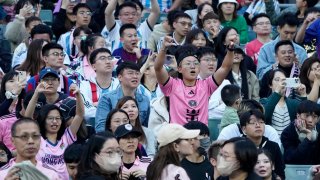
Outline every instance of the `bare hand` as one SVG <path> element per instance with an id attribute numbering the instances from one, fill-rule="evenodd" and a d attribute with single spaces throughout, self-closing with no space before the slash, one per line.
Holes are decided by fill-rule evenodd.
<path id="1" fill-rule="evenodd" d="M 275 87 L 275 91 L 282 95 L 284 95 L 285 91 L 286 84 L 285 79 L 284 77 L 283 79 L 279 79 L 279 81 L 278 82 L 274 82 Z"/>
<path id="2" fill-rule="evenodd" d="M 306 90 L 306 86 L 304 84 L 300 84 L 297 88 L 296 91 L 297 89 L 298 94 L 302 97 L 306 97 L 307 95 Z"/>
<path id="3" fill-rule="evenodd" d="M 317 17 L 314 13 L 309 13 L 305 19 L 303 23 L 309 26 Z"/>
<path id="4" fill-rule="evenodd" d="M 13 167 L 15 168 L 10 169 L 7 174 L 5 178 L 3 179 L 6 180 L 20 180 L 20 178 L 18 174 L 18 172 L 21 170 L 18 168 Z"/>
<path id="5" fill-rule="evenodd" d="M 299 132 L 303 133 L 307 135 L 312 133 L 312 131 L 306 128 L 306 124 L 305 120 L 301 119 L 302 118 L 298 118 L 295 120 L 295 124 L 297 128 L 299 131 Z"/>
<path id="6" fill-rule="evenodd" d="M 145 177 L 146 176 L 146 172 L 140 169 L 138 170 L 132 171 L 131 174 L 135 177 Z"/>
<path id="7" fill-rule="evenodd" d="M 126 172 L 122 172 L 121 176 L 121 180 L 128 180 L 130 176 L 130 173 Z"/>
<path id="8" fill-rule="evenodd" d="M 170 36 L 165 36 L 164 39 L 162 46 L 162 47 L 166 49 L 167 48 L 171 46 L 176 46 L 176 43 L 175 43 L 173 38 Z"/>
<path id="9" fill-rule="evenodd" d="M 75 95 L 75 94 L 79 95 L 80 93 L 79 87 L 75 84 L 71 84 L 69 88 L 70 93 Z"/>
<path id="10" fill-rule="evenodd" d="M 16 85 L 12 91 L 13 94 L 18 95 L 20 94 L 22 90 L 26 87 L 27 84 L 25 80 L 22 81 L 17 83 L 17 87 Z"/>
<path id="11" fill-rule="evenodd" d="M 132 53 L 135 53 L 137 58 L 140 59 L 142 55 L 141 54 L 141 49 L 137 46 L 135 47 L 134 47 L 132 51 L 134 52 Z"/>
<path id="12" fill-rule="evenodd" d="M 157 55 L 157 53 L 155 53 L 151 51 L 150 51 L 148 55 L 148 57 L 146 61 L 146 65 L 150 64 L 148 63 L 154 61 Z"/>
<path id="13" fill-rule="evenodd" d="M 47 90 L 48 84 L 45 82 L 40 82 L 36 88 L 35 91 L 35 93 L 40 93 L 47 92 Z"/>
<path id="14" fill-rule="evenodd" d="M 19 16 L 23 17 L 27 17 L 26 16 L 29 12 L 31 10 L 29 5 L 25 4 L 19 11 Z"/>
<path id="15" fill-rule="evenodd" d="M 320 165 L 315 165 L 311 167 L 311 172 L 313 176 L 320 176 Z"/>

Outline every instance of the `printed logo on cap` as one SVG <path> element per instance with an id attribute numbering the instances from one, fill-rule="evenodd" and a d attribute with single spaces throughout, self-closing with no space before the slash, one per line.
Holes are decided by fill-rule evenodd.
<path id="1" fill-rule="evenodd" d="M 131 124 L 126 124 L 125 127 L 126 130 L 131 131 L 133 129 Z"/>

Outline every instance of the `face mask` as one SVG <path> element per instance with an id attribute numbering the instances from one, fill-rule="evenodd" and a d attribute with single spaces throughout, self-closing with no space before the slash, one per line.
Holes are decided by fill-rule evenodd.
<path id="1" fill-rule="evenodd" d="M 240 168 L 240 165 L 238 161 L 225 161 L 225 159 L 219 155 L 218 158 L 218 160 L 217 169 L 221 176 L 228 176 L 234 172 L 236 170 Z"/>
<path id="2" fill-rule="evenodd" d="M 95 159 L 96 163 L 100 166 L 99 167 L 107 172 L 118 172 L 118 171 L 120 167 L 122 162 L 121 157 L 119 154 L 115 154 L 114 157 L 108 157 L 102 156 L 98 154 L 96 154 Z"/>
<path id="3" fill-rule="evenodd" d="M 200 147 L 204 148 L 205 150 L 209 149 L 209 148 L 211 144 L 211 142 L 210 137 L 207 137 L 200 139 Z"/>

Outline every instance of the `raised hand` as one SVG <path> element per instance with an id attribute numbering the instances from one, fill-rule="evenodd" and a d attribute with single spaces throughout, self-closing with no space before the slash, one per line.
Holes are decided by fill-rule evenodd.
<path id="1" fill-rule="evenodd" d="M 75 95 L 75 94 L 79 95 L 80 94 L 80 90 L 78 86 L 75 84 L 71 84 L 69 88 L 70 93 L 71 93 Z"/>

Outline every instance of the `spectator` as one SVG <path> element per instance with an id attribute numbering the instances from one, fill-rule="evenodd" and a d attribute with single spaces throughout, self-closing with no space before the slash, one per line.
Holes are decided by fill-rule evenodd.
<path id="1" fill-rule="evenodd" d="M 147 49 L 142 48 L 140 49 L 138 33 L 135 25 L 133 24 L 123 24 L 120 29 L 119 32 L 120 36 L 120 40 L 122 43 L 122 47 L 116 49 L 112 52 L 112 56 L 119 56 L 122 60 L 123 61 L 129 61 L 137 63 L 141 63 L 145 57 L 149 55 L 149 50 Z"/>
<path id="2" fill-rule="evenodd" d="M 200 134 L 200 130 L 189 130 L 178 124 L 167 124 L 160 129 L 157 134 L 157 140 L 159 143 L 159 150 L 154 159 L 150 164 L 147 170 L 147 179 L 160 179 L 162 180 L 179 178 L 185 180 L 189 180 L 190 179 L 187 174 L 185 170 L 180 166 L 180 161 L 185 157 L 193 153 L 191 142 Z"/>
<path id="3" fill-rule="evenodd" d="M 276 44 L 280 41 L 286 40 L 293 41 L 295 35 L 297 30 L 298 22 L 297 18 L 292 14 L 290 13 L 285 13 L 287 14 L 283 14 L 278 18 L 278 22 L 277 31 L 279 32 L 279 36 L 274 40 L 263 45 L 260 50 L 258 58 L 257 76 L 259 80 L 261 80 L 264 74 L 271 69 L 276 62 L 275 49 Z M 296 43 L 292 42 L 294 48 L 293 48 L 296 55 L 297 61 L 301 65 L 307 57 L 306 51 L 300 46 Z"/>
<path id="4" fill-rule="evenodd" d="M 1 168 L 9 162 L 13 157 L 12 158 L 12 153 L 10 151 L 3 142 L 0 142 L 0 168 Z"/>
<path id="5" fill-rule="evenodd" d="M 244 179 L 251 179 L 260 180 L 259 176 L 254 172 L 254 168 L 257 161 L 257 149 L 254 144 L 254 143 L 247 139 L 238 137 L 225 141 L 223 144 L 217 158 L 217 169 L 221 176 L 216 179 L 219 180 L 224 180 L 237 178 Z"/>
<path id="6" fill-rule="evenodd" d="M 285 98 L 285 91 L 286 87 L 285 78 L 286 78 L 285 73 L 281 70 L 274 70 L 270 72 L 269 80 L 267 83 L 271 89 L 272 93 L 269 97 L 260 100 L 261 104 L 263 104 L 265 111 L 265 123 L 269 125 L 272 125 L 277 131 L 279 135 L 280 136 L 282 132 L 295 118 L 296 114 L 296 110 L 298 106 L 299 102 L 298 100 L 289 98 Z"/>
<path id="7" fill-rule="evenodd" d="M 219 33 L 216 40 L 214 45 L 215 47 L 215 54 L 218 59 L 218 67 L 220 67 L 223 61 L 226 54 L 227 44 L 231 43 L 230 42 L 230 40 L 234 39 L 234 43 L 237 45 L 240 45 L 239 36 L 238 32 L 235 28 L 231 27 L 224 27 Z M 247 68 L 247 70 L 249 70 L 253 72 L 256 72 L 256 66 L 253 61 L 249 56 L 245 55 L 244 60 L 243 60 Z"/>
<path id="8" fill-rule="evenodd" d="M 256 76 L 252 71 L 248 70 L 245 63 L 245 59 L 246 55 L 242 48 L 236 48 L 234 52 L 234 55 L 235 53 L 232 69 L 232 71 L 228 74 L 227 78 L 231 83 L 236 85 L 240 87 L 243 98 L 244 99 L 253 99 L 258 101 L 259 99 L 259 91 L 260 87 L 259 86 L 259 82 Z"/>
<path id="9" fill-rule="evenodd" d="M 211 145 L 208 151 L 208 157 L 210 162 L 213 167 L 213 174 L 211 176 L 213 180 L 216 180 L 220 175 L 217 169 L 217 162 L 218 158 L 217 158 L 220 151 L 221 146 L 223 143 L 223 141 L 214 141 Z"/>
<path id="10" fill-rule="evenodd" d="M 169 106 L 170 118 L 170 123 L 184 124 L 190 121 L 196 120 L 208 124 L 208 100 L 211 95 L 222 82 L 232 67 L 233 52 L 228 51 L 223 64 L 212 76 L 204 80 L 197 80 L 200 64 L 199 60 L 196 56 L 195 47 L 191 46 L 183 46 L 178 49 L 176 53 L 176 58 L 178 66 L 179 77 L 177 79 L 170 77 L 168 73 L 163 66 L 165 58 L 165 54 L 166 50 L 169 46 L 174 45 L 174 39 L 168 36 L 166 36 L 161 50 L 157 57 L 155 64 L 155 68 L 157 79 L 160 85 L 160 87 L 165 96 L 170 96 Z M 234 39 L 229 39 L 231 40 L 228 46 L 232 47 Z M 208 97 L 206 98 L 194 99 L 196 97 Z"/>
<path id="11" fill-rule="evenodd" d="M 274 70 L 279 69 L 285 74 L 285 78 L 295 78 L 299 77 L 300 70 L 299 67 L 299 63 L 295 56 L 295 52 L 293 43 L 292 42 L 288 40 L 283 40 L 285 41 L 280 41 L 276 43 L 275 48 L 276 60 L 278 61 L 273 64 L 272 69 L 266 72 L 261 80 L 261 88 L 259 93 L 261 98 L 262 98 L 266 97 L 270 95 L 270 86 L 266 83 L 262 83 L 265 82 L 269 82 L 270 73 Z M 290 88 L 286 88 L 285 90 L 285 94 L 284 94 L 287 98 L 290 94 L 294 98 L 297 94 L 301 96 L 304 96 L 304 92 L 300 92 L 301 88 L 295 89 L 297 90 Z"/>
<path id="12" fill-rule="evenodd" d="M 81 41 L 86 39 L 88 35 L 92 34 L 91 28 L 90 30 L 87 26 L 81 26 L 79 27 L 74 29 L 73 34 L 73 42 L 71 50 L 71 54 L 73 54 L 72 59 L 73 57 L 73 60 L 80 57 L 84 55 L 82 51 L 81 50 Z M 76 52 L 77 50 L 77 54 Z"/>
<path id="13" fill-rule="evenodd" d="M 255 173 L 261 177 L 265 180 L 275 180 L 277 179 L 277 175 L 274 172 L 275 165 L 274 162 L 275 159 L 273 158 L 271 153 L 268 151 L 263 149 L 259 149 L 258 152 L 258 158 L 257 162 L 255 166 Z"/>
<path id="14" fill-rule="evenodd" d="M 44 167 L 42 162 L 36 160 L 36 156 L 40 148 L 41 144 L 41 139 L 40 128 L 37 122 L 31 119 L 26 118 L 22 118 L 17 121 L 12 125 L 11 132 L 12 141 L 16 149 L 16 157 L 10 160 L 9 163 L 2 167 L 0 171 L 0 179 L 19 179 L 18 173 L 23 174 L 25 173 L 20 169 L 15 167 L 15 165 L 24 161 L 28 161 L 32 163 L 38 171 L 36 172 L 39 178 L 46 178 L 56 180 L 60 179 L 55 171 L 51 169 Z"/>
<path id="15" fill-rule="evenodd" d="M 320 66 L 319 59 L 315 57 L 311 57 L 307 59 L 304 62 L 301 67 L 301 71 L 299 76 L 300 82 L 306 86 L 307 99 L 318 103 L 319 102 L 319 98 L 320 92 L 319 93 L 320 87 Z"/>
<path id="16" fill-rule="evenodd" d="M 84 3 L 78 3 L 73 9 L 73 14 L 75 17 L 75 25 L 72 30 L 65 33 L 61 35 L 57 43 L 61 45 L 64 49 L 65 52 L 70 56 L 74 57 L 79 51 L 80 50 L 76 49 L 73 43 L 74 39 L 73 38 L 73 34 L 75 29 L 82 26 L 87 27 L 89 27 L 88 26 L 92 19 L 91 20 L 92 12 L 92 11 L 88 5 Z"/>
<path id="17" fill-rule="evenodd" d="M 217 68 L 217 59 L 214 53 L 214 49 L 210 47 L 202 47 L 198 49 L 198 51 L 197 55 L 200 61 L 200 71 L 198 77 L 198 79 L 205 79 L 213 75 Z"/>
<path id="18" fill-rule="evenodd" d="M 244 17 L 240 15 L 237 15 L 237 9 L 239 5 L 237 1 L 235 0 L 219 0 L 218 7 L 217 5 L 218 10 L 218 14 L 220 19 L 221 24 L 225 27 L 232 27 L 236 29 L 239 33 L 240 39 L 240 43 L 242 44 L 246 44 L 248 41 L 248 29 L 247 24 Z"/>
<path id="19" fill-rule="evenodd" d="M 319 122 L 320 111 L 318 105 L 314 102 L 307 100 L 301 102 L 297 109 L 297 112 L 295 121 L 291 122 L 289 126 L 285 128 L 281 135 L 281 140 L 283 145 L 284 151 L 284 160 L 286 164 L 306 164 L 310 165 L 319 164 L 319 158 L 316 159 L 319 148 L 315 147 L 319 145 L 319 138 L 318 133 L 320 129 Z"/>
<path id="20" fill-rule="evenodd" d="M 277 143 L 271 141 L 263 135 L 265 130 L 265 121 L 263 113 L 258 110 L 251 110 L 244 113 L 240 116 L 240 124 L 242 128 L 242 130 L 248 139 L 250 139 L 255 145 L 259 149 L 265 149 L 269 151 L 271 153 L 274 160 L 274 166 L 276 175 L 278 175 L 281 179 L 285 179 L 285 171 L 284 173 L 285 166 L 280 148 Z"/>
<path id="21" fill-rule="evenodd" d="M 209 12 L 210 7 L 212 12 L 213 11 L 212 6 L 212 1 L 206 0 L 195 0 L 195 2 L 194 2 L 197 7 L 198 8 L 187 10 L 184 12 L 189 15 L 192 19 L 192 24 L 200 23 L 198 22 L 199 18 L 199 15 L 204 15 L 202 14 L 201 13 L 203 8 L 204 9 L 205 9 L 206 13 Z M 208 5 L 205 7 L 207 8 L 204 8 L 205 5 L 204 4 Z M 198 26 L 199 28 L 201 27 L 199 26 Z M 201 8 L 199 7 L 202 6 Z"/>
<path id="22" fill-rule="evenodd" d="M 11 128 L 12 124 L 18 120 L 18 119 L 24 115 L 24 108 L 22 107 L 22 103 L 25 95 L 24 88 L 26 85 L 26 80 L 22 79 L 19 80 L 18 76 L 19 76 L 18 72 L 14 71 L 9 71 L 3 78 L 1 83 L 0 94 L 0 110 L 1 114 L 0 121 L 0 142 L 3 142 L 4 144 L 9 150 L 14 152 L 16 148 L 11 140 Z"/>
<path id="23" fill-rule="evenodd" d="M 195 23 L 193 20 L 192 23 L 193 24 L 194 24 L 192 28 L 193 29 L 202 29 L 203 27 L 203 18 L 207 13 L 212 12 L 213 12 L 213 7 L 211 6 L 211 2 L 205 2 L 201 4 L 200 4 L 197 9 L 197 14 Z"/>
<path id="24" fill-rule="evenodd" d="M 253 24 L 253 19 L 256 15 L 257 16 L 262 13 L 268 14 L 271 18 L 272 20 L 272 24 L 276 24 L 276 19 L 280 14 L 280 8 L 278 0 L 266 0 L 268 1 L 262 0 L 256 0 L 251 2 L 248 8 L 244 14 L 244 16 L 248 25 L 252 26 Z"/>
<path id="25" fill-rule="evenodd" d="M 234 123 L 222 129 L 217 139 L 218 140 L 226 140 L 230 139 L 234 137 L 244 136 L 244 134 L 241 128 L 240 124 L 238 124 Z M 264 110 L 262 105 L 258 102 L 254 100 L 243 100 L 240 105 L 240 107 L 238 111 L 239 116 L 245 112 L 249 111 L 250 110 L 256 109 L 264 113 Z M 280 146 L 278 147 L 282 147 L 281 141 L 277 132 L 272 126 L 266 124 L 265 127 L 264 136 L 266 137 L 270 140 L 277 143 Z"/>
<path id="26" fill-rule="evenodd" d="M 220 31 L 223 27 L 222 28 L 221 23 L 219 19 L 219 16 L 213 12 L 209 12 L 203 17 L 202 21 L 203 29 L 205 32 L 207 36 L 207 37 L 214 46 L 217 39 L 217 37 Z"/>
<path id="27" fill-rule="evenodd" d="M 135 97 L 138 103 L 139 109 L 139 114 L 140 120 L 142 125 L 147 126 L 148 124 L 148 119 L 150 111 L 149 102 L 148 98 L 144 95 L 136 91 L 140 81 L 140 69 L 137 64 L 130 62 L 123 62 L 116 68 L 116 73 L 120 82 L 120 86 L 115 90 L 109 92 L 100 97 L 99 102 L 97 108 L 95 123 L 95 131 L 99 132 L 104 130 L 105 123 L 107 114 L 111 111 L 111 109 L 115 108 L 118 101 L 120 99 L 124 96 L 128 96 Z"/>
<path id="28" fill-rule="evenodd" d="M 122 151 L 120 148 L 116 138 L 112 134 L 108 132 L 99 133 L 91 136 L 84 148 L 81 159 L 78 165 L 78 170 L 77 179 L 89 180 L 92 179 L 99 180 L 112 179 L 116 180 L 120 179 L 120 172 Z"/>
<path id="29" fill-rule="evenodd" d="M 65 163 L 66 163 L 67 169 L 69 175 L 69 179 L 76 179 L 77 173 L 78 175 L 78 166 L 80 162 L 82 156 L 81 155 L 83 152 L 83 145 L 79 144 L 71 144 L 71 145 L 67 147 L 63 155 Z"/>
<path id="30" fill-rule="evenodd" d="M 116 108 L 124 110 L 129 116 L 130 124 L 136 128 L 137 130 L 141 132 L 141 136 L 139 138 L 139 143 L 141 143 L 144 147 L 148 156 L 152 157 L 155 155 L 156 151 L 156 141 L 155 136 L 152 130 L 148 129 L 148 128 L 141 125 L 141 121 L 139 117 L 139 109 L 137 101 L 133 97 L 129 96 L 124 96 L 123 98 L 119 99 Z"/>
<path id="31" fill-rule="evenodd" d="M 119 143 L 120 147 L 123 152 L 122 159 L 122 163 L 123 163 L 121 175 L 123 178 L 130 179 L 135 179 L 144 178 L 146 175 L 147 168 L 151 160 L 152 159 L 143 157 L 139 154 L 138 144 L 139 138 L 142 134 L 138 129 L 134 127 L 130 124 L 123 124 L 118 127 L 115 132 L 115 135 Z"/>
<path id="32" fill-rule="evenodd" d="M 191 29 L 192 25 L 191 21 L 191 17 L 188 14 L 180 12 L 174 16 L 174 20 L 172 25 L 173 29 L 173 33 L 168 35 L 173 38 L 173 45 L 178 46 L 184 45 L 185 43 L 186 36 Z M 165 40 L 165 36 L 159 39 L 157 46 L 158 53 L 159 53 L 163 45 L 163 43 Z"/>
<path id="33" fill-rule="evenodd" d="M 252 18 L 252 25 L 253 30 L 256 34 L 256 39 L 253 40 L 246 44 L 245 49 L 246 54 L 252 58 L 256 66 L 258 63 L 258 58 L 261 47 L 266 43 L 270 42 L 271 41 L 271 37 L 270 37 L 272 30 L 271 22 L 269 16 L 266 14 L 262 13 L 257 15 Z"/>
<path id="34" fill-rule="evenodd" d="M 189 31 L 186 37 L 185 42 L 186 45 L 190 44 L 193 45 L 198 48 L 202 47 L 209 46 L 209 40 L 206 35 L 204 31 L 200 29 L 194 29 L 190 31 Z"/>
<path id="35" fill-rule="evenodd" d="M 68 95 L 71 95 L 69 89 L 71 84 L 73 84 L 72 80 L 70 79 L 66 76 L 62 75 L 62 73 L 58 74 L 58 73 L 63 66 L 63 58 L 67 55 L 63 52 L 63 48 L 58 44 L 54 43 L 49 43 L 42 47 L 42 55 L 45 66 L 44 68 L 49 68 L 57 74 L 59 76 L 57 77 L 59 80 L 58 91 Z M 39 82 L 42 78 L 40 76 L 42 75 L 35 75 L 28 80 L 27 83 L 26 91 L 28 92 L 36 89 L 37 86 Z M 44 69 L 41 71 L 45 72 Z"/>
<path id="36" fill-rule="evenodd" d="M 109 131 L 113 133 L 114 134 L 116 129 L 121 125 L 125 124 L 129 124 L 130 123 L 129 116 L 124 110 L 120 109 L 114 109 L 110 111 L 106 119 L 105 131 Z"/>
<path id="37" fill-rule="evenodd" d="M 231 85 L 226 85 L 221 91 L 221 96 L 222 100 L 226 106 L 226 107 L 221 120 L 220 129 L 222 129 L 230 124 L 237 123 L 239 123 L 239 117 L 237 113 L 237 111 L 241 102 L 242 98 L 241 94 L 241 90 L 238 86 L 230 84 Z"/>
<path id="38" fill-rule="evenodd" d="M 137 9 L 136 4 L 132 2 L 125 2 L 119 6 L 119 18 L 120 22 L 116 22 L 113 12 L 115 10 L 118 0 L 111 0 L 105 10 L 105 19 L 106 25 L 101 33 L 108 43 L 107 48 L 113 52 L 116 49 L 120 47 L 120 36 L 119 31 L 122 24 L 134 24 L 137 26 L 138 22 Z M 141 43 L 141 48 L 147 48 L 147 43 L 152 31 L 152 29 L 156 23 L 160 13 L 159 5 L 157 0 L 151 0 L 151 4 L 152 6 L 150 14 L 147 19 L 143 22 L 137 27 L 137 32 L 142 36 L 140 37 Z"/>
<path id="39" fill-rule="evenodd" d="M 191 144 L 193 148 L 193 152 L 192 154 L 187 156 L 181 161 L 181 165 L 186 171 L 191 180 L 204 179 L 211 179 L 211 175 L 213 174 L 213 169 L 206 155 L 206 153 L 211 143 L 210 141 L 209 132 L 207 125 L 197 121 L 191 121 L 184 125 L 185 129 L 191 130 L 195 130 L 200 129 L 200 133 L 198 137 L 194 138 L 191 143 Z"/>
<path id="40" fill-rule="evenodd" d="M 94 118 L 96 114 L 96 108 L 98 104 L 98 101 L 102 95 L 114 90 L 116 90 L 119 86 L 119 79 L 112 77 L 112 72 L 114 68 L 114 63 L 112 60 L 111 52 L 105 48 L 99 48 L 95 50 L 90 54 L 90 63 L 92 67 L 96 74 L 96 77 L 91 77 L 87 80 L 80 81 L 80 90 L 83 96 L 85 103 L 85 118 L 88 122 L 90 118 Z"/>
<path id="41" fill-rule="evenodd" d="M 85 39 L 81 40 L 81 51 L 83 54 L 83 56 L 81 56 L 74 60 L 71 64 L 67 70 L 67 71 L 72 78 L 79 82 L 85 80 L 93 79 L 96 77 L 96 73 L 93 68 L 91 63 L 90 62 L 90 56 L 93 51 L 100 48 L 105 48 L 105 39 L 99 34 L 89 34 Z"/>
<path id="42" fill-rule="evenodd" d="M 46 40 L 41 39 L 37 39 L 33 41 L 32 41 L 29 46 L 28 48 L 27 57 L 25 61 L 20 65 L 16 68 L 19 71 L 26 71 L 28 79 L 38 74 L 45 65 L 45 63 L 42 59 L 42 47 L 48 43 Z"/>

